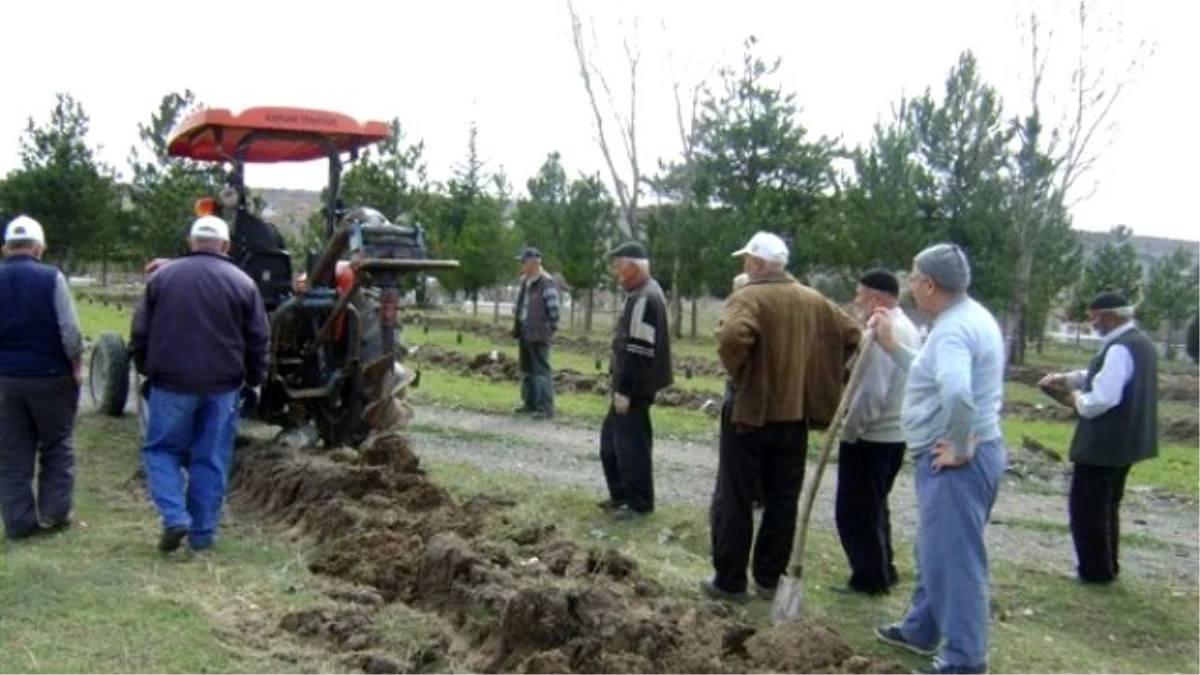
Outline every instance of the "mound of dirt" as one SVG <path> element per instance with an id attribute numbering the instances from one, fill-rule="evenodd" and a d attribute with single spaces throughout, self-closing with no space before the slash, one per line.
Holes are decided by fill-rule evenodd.
<path id="1" fill-rule="evenodd" d="M 1069 477 L 1072 469 L 1071 464 L 1064 461 L 1064 454 L 1029 436 L 1023 436 L 1019 447 L 1009 448 L 1006 472 L 1020 480 L 1032 480 L 1055 484 Z"/>
<path id="2" fill-rule="evenodd" d="M 1160 435 L 1165 439 L 1173 441 L 1194 444 L 1200 441 L 1200 418 L 1193 417 L 1189 418 L 1177 418 L 1166 420 L 1160 425 Z"/>
<path id="3" fill-rule="evenodd" d="M 232 477 L 231 505 L 242 512 L 280 524 L 317 545 L 310 564 L 312 571 L 368 588 L 385 603 L 400 602 L 443 620 L 449 633 L 429 648 L 462 669 L 483 672 L 905 672 L 897 664 L 857 657 L 836 632 L 805 622 L 761 630 L 720 603 L 666 597 L 656 583 L 641 577 L 637 563 L 613 548 L 581 547 L 561 535 L 553 525 L 506 527 L 501 511 L 508 503 L 478 499 L 461 506 L 425 476 L 405 439 L 386 435 L 359 453 L 356 462 L 333 462 L 314 451 L 251 445 L 238 451 Z M 399 672 L 413 666 L 405 658 L 380 652 L 371 613 L 380 609 L 372 601 L 341 609 L 308 609 L 283 618 L 281 629 L 350 653 L 358 667 L 371 672 Z"/>

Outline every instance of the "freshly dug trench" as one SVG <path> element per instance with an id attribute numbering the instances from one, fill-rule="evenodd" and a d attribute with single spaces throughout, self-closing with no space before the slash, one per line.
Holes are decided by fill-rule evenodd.
<path id="1" fill-rule="evenodd" d="M 486 672 L 905 672 L 896 664 L 856 657 L 837 633 L 803 622 L 762 630 L 719 603 L 666 597 L 655 582 L 641 577 L 636 562 L 614 549 L 584 548 L 561 536 L 553 525 L 505 527 L 502 510 L 506 504 L 483 500 L 461 505 L 428 479 L 404 437 L 386 436 L 364 450 L 354 462 L 334 462 L 313 451 L 254 445 L 238 450 L 232 476 L 231 505 L 238 510 L 279 524 L 317 545 L 310 564 L 312 571 L 372 588 L 386 603 L 400 602 L 443 619 L 454 638 L 440 640 L 434 651 L 462 669 Z M 397 669 L 409 663 L 403 658 L 377 653 L 365 615 L 372 607 L 342 611 L 308 610 L 287 617 L 282 628 L 352 652 L 360 667 L 374 671 Z"/>

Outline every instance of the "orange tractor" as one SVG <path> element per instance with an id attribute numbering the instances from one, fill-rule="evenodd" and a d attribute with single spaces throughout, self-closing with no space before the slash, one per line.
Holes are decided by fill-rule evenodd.
<path id="1" fill-rule="evenodd" d="M 257 284 L 270 318 L 269 374 L 260 391 L 243 391 L 243 416 L 291 429 L 313 422 L 326 447 L 360 445 L 370 434 L 405 425 L 412 415 L 405 396 L 416 376 L 403 367 L 396 310 L 402 293 L 421 283 L 426 273 L 458 267 L 458 261 L 431 259 L 421 226 L 394 222 L 368 206 L 343 207 L 339 195 L 344 155 L 353 162 L 362 148 L 386 139 L 391 131 L 383 122 L 360 123 L 345 115 L 319 110 L 269 107 L 248 109 L 236 115 L 225 109 L 205 109 L 183 120 L 172 132 L 167 147 L 171 156 L 232 164 L 229 184 L 221 196 L 227 207 L 239 201 L 231 221 L 231 257 Z M 327 158 L 329 174 L 325 207 L 327 245 L 321 252 L 309 252 L 306 274 L 294 276 L 292 258 L 274 227 L 262 221 L 245 206 L 244 167 L 247 163 L 299 162 Z M 110 332 L 102 335 L 93 349 L 89 372 L 91 396 L 101 411 L 116 415 L 123 413 L 130 388 L 130 359 L 122 337 Z M 144 383 L 138 383 L 136 400 L 144 424 Z M 198 201 L 198 213 L 216 208 L 213 200 Z M 230 201 L 229 189 L 239 198 Z"/>

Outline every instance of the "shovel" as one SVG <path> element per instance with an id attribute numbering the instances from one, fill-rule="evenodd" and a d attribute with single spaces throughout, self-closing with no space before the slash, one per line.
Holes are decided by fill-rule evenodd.
<path id="1" fill-rule="evenodd" d="M 803 617 L 804 602 L 802 578 L 804 553 L 807 540 L 808 525 L 816 495 L 827 461 L 833 447 L 838 441 L 844 425 L 847 408 L 863 376 L 863 355 L 867 353 L 874 341 L 874 332 L 868 329 L 863 335 L 853 359 L 850 377 L 844 389 L 833 419 L 827 430 L 826 437 L 813 478 L 805 495 L 789 564 L 789 573 L 781 578 L 771 607 L 771 617 L 773 626 Z"/>

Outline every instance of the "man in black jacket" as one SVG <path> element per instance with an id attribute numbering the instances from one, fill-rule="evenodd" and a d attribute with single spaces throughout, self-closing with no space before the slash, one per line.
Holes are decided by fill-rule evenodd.
<path id="1" fill-rule="evenodd" d="M 610 252 L 613 275 L 626 294 L 621 315 L 615 327 L 611 363 L 611 406 L 601 428 L 600 452 L 610 499 L 601 505 L 612 511 L 615 518 L 625 520 L 651 513 L 654 508 L 652 465 L 653 434 L 650 411 L 657 392 L 673 383 L 667 306 L 661 287 L 650 275 L 650 265 L 644 246 L 636 242 L 626 242 Z"/>
<path id="2" fill-rule="evenodd" d="M 1086 370 L 1046 375 L 1041 386 L 1064 384 L 1074 390 L 1071 399 L 1079 416 L 1069 455 L 1074 466 L 1069 498 L 1070 525 L 1077 555 L 1079 580 L 1085 583 L 1106 584 L 1113 582 L 1118 575 L 1119 508 L 1129 470 L 1133 464 L 1157 456 L 1157 352 L 1153 341 L 1133 323 L 1134 307 L 1118 293 L 1106 292 L 1098 295 L 1089 306 L 1088 316 L 1096 331 L 1104 340 L 1102 348 Z"/>
<path id="3" fill-rule="evenodd" d="M 230 236 L 226 223 L 215 216 L 203 216 L 193 223 L 188 241 L 190 252 L 151 275 L 132 322 L 131 351 L 137 369 L 150 380 L 148 423 L 142 452 L 150 494 L 160 513 L 164 529 L 158 548 L 166 553 L 177 549 L 186 536 L 193 551 L 213 546 L 224 500 L 234 441 L 238 425 L 239 395 L 243 386 L 260 387 L 267 372 L 268 323 L 263 303 L 254 282 L 227 257 Z M 186 486 L 180 469 L 186 460 L 188 480 Z"/>

